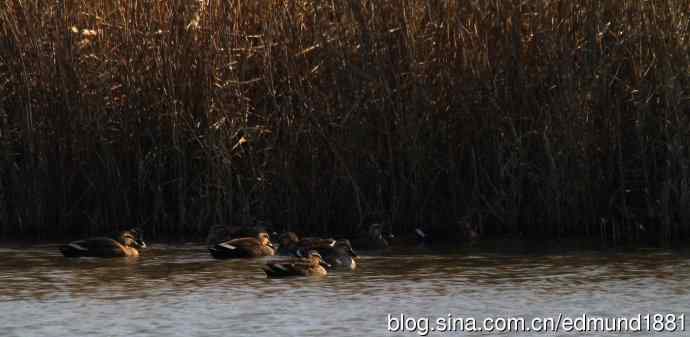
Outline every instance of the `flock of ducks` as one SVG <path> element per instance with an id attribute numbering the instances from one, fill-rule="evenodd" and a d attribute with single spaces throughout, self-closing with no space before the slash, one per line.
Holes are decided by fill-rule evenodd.
<path id="1" fill-rule="evenodd" d="M 356 260 L 358 257 L 352 246 L 364 249 L 383 249 L 388 247 L 391 235 L 384 235 L 382 224 L 372 224 L 366 233 L 354 240 L 325 238 L 311 237 L 299 238 L 293 231 L 280 234 L 273 233 L 278 239 L 277 247 L 271 241 L 271 237 L 268 231 L 260 226 L 238 227 L 215 226 L 211 228 L 207 240 L 208 250 L 213 258 L 220 259 L 253 258 L 278 255 L 293 257 L 288 260 L 267 262 L 262 268 L 268 277 L 275 278 L 294 276 L 326 276 L 329 270 L 354 270 L 357 266 Z M 135 228 L 99 237 L 95 237 L 74 241 L 60 247 L 60 250 L 65 257 L 73 258 L 80 257 L 97 257 L 106 258 L 139 256 L 140 250 L 146 248 L 142 229 Z"/>

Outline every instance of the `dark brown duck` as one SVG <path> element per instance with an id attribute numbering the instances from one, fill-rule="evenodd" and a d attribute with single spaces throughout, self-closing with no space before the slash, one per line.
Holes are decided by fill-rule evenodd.
<path id="1" fill-rule="evenodd" d="M 140 256 L 140 249 L 146 248 L 146 244 L 143 240 L 143 232 L 136 228 L 116 233 L 112 236 L 95 237 L 74 241 L 59 248 L 64 257 L 99 257 L 104 258 L 125 257 Z"/>
<path id="2" fill-rule="evenodd" d="M 295 232 L 286 232 L 281 235 L 280 240 L 280 245 L 278 249 L 278 254 L 286 256 L 301 256 L 299 252 L 305 253 L 311 250 L 319 250 L 326 247 L 333 247 L 337 241 L 333 239 L 316 238 L 314 237 L 308 238 L 299 238 Z"/>
<path id="3" fill-rule="evenodd" d="M 349 240 L 345 239 L 340 239 L 335 241 L 334 245 L 325 247 L 320 247 L 318 250 L 325 262 L 331 266 L 331 269 L 346 270 L 355 270 L 357 266 L 355 259 L 359 256 L 354 251 Z"/>
<path id="4" fill-rule="evenodd" d="M 233 239 L 216 244 L 208 249 L 209 251 L 214 258 L 219 259 L 246 258 L 269 256 L 275 255 L 275 251 L 269 237 L 268 233 L 262 232 L 256 237 L 248 237 Z"/>

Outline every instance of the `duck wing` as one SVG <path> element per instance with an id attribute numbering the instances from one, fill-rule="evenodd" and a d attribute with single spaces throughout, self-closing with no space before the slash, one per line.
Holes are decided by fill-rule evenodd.
<path id="1" fill-rule="evenodd" d="M 309 251 L 314 250 L 318 251 L 319 253 L 333 249 L 337 241 L 333 239 L 313 238 L 305 238 L 300 240 L 295 251 L 295 255 L 299 257 L 304 257 Z"/>
<path id="2" fill-rule="evenodd" d="M 314 238 L 305 238 L 301 240 L 300 239 L 299 246 L 302 248 L 308 248 L 317 249 L 321 248 L 332 247 L 336 244 L 336 240 L 332 239 Z"/>
<path id="3" fill-rule="evenodd" d="M 299 262 L 289 263 L 283 263 L 271 262 L 273 263 L 268 263 L 262 267 L 264 271 L 269 278 L 277 278 L 293 276 L 303 276 L 307 275 L 307 271 L 310 266 L 306 263 Z"/>
<path id="4" fill-rule="evenodd" d="M 258 239 L 249 237 L 247 238 L 241 238 L 229 240 L 215 245 L 209 249 L 209 250 L 213 257 L 221 259 L 234 258 L 238 258 L 257 257 L 265 255 L 261 244 Z"/>
<path id="5" fill-rule="evenodd" d="M 108 237 L 97 237 L 74 241 L 66 245 L 61 246 L 60 249 L 62 253 L 65 257 L 120 257 L 127 256 L 124 246 L 117 241 Z"/>

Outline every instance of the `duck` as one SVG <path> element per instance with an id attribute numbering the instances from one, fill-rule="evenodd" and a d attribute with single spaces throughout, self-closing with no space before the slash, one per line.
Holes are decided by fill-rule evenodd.
<path id="1" fill-rule="evenodd" d="M 385 249 L 389 247 L 389 240 L 393 237 L 390 233 L 384 236 L 383 229 L 383 225 L 379 223 L 372 223 L 367 232 L 356 239 L 352 241 L 352 246 L 358 249 L 368 250 L 372 250 Z"/>
<path id="2" fill-rule="evenodd" d="M 297 261 L 286 263 L 270 262 L 262 267 L 268 278 L 276 278 L 296 276 L 326 276 L 328 273 L 326 268 L 330 268 L 330 265 L 324 261 L 321 255 L 316 250 L 312 250 L 307 253 L 306 257 L 301 258 Z"/>
<path id="3" fill-rule="evenodd" d="M 245 237 L 233 239 L 219 243 L 209 247 L 209 251 L 214 258 L 219 259 L 246 258 L 251 258 L 275 255 L 275 249 L 270 240 L 269 234 L 265 232 L 260 232 L 257 237 Z"/>
<path id="4" fill-rule="evenodd" d="M 295 232 L 285 232 L 280 237 L 280 244 L 278 248 L 278 255 L 289 256 L 301 256 L 300 252 L 304 253 L 313 250 L 318 250 L 325 247 L 333 247 L 337 241 L 333 239 L 318 238 L 314 237 L 300 238 Z"/>
<path id="5" fill-rule="evenodd" d="M 321 247 L 318 251 L 322 256 L 325 262 L 332 266 L 328 269 L 349 270 L 354 271 L 357 266 L 355 259 L 359 257 L 354 251 L 350 242 L 348 239 L 340 239 L 335 241 L 334 245 L 326 247 Z"/>
<path id="6" fill-rule="evenodd" d="M 357 265 L 354 259 L 358 257 L 354 251 L 350 242 L 348 239 L 340 239 L 309 237 L 300 239 L 294 232 L 286 232 L 281 235 L 280 244 L 278 251 L 278 255 L 303 257 L 307 256 L 308 252 L 314 250 L 321 254 L 322 258 L 330 265 L 329 269 L 344 269 L 355 270 Z"/>
<path id="7" fill-rule="evenodd" d="M 136 257 L 140 255 L 139 250 L 146 248 L 146 244 L 143 240 L 143 232 L 137 228 L 123 231 L 116 233 L 111 236 L 93 237 L 85 239 L 74 241 L 60 247 L 60 250 L 64 257 L 99 257 L 103 258 L 126 257 Z"/>

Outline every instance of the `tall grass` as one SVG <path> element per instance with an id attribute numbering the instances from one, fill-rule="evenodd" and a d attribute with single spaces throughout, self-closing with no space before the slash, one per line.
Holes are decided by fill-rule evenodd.
<path id="1" fill-rule="evenodd" d="M 443 0 L 253 1 L 240 0 L 166 1 L 5 0 L 0 7 L 0 233 L 6 237 L 50 238 L 59 235 L 90 234 L 138 223 L 154 236 L 201 234 L 213 223 L 238 224 L 265 218 L 280 227 L 318 233 L 348 234 L 367 221 L 386 221 L 399 234 L 421 225 L 452 234 L 461 232 L 459 218 L 479 224 L 482 234 L 533 237 L 587 236 L 613 242 L 648 240 L 665 243 L 690 237 L 690 33 L 687 1 L 652 1 L 534 0 L 518 1 Z"/>

